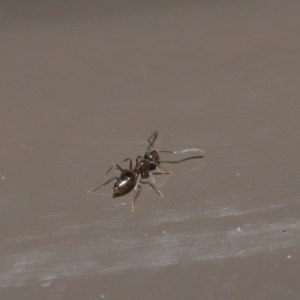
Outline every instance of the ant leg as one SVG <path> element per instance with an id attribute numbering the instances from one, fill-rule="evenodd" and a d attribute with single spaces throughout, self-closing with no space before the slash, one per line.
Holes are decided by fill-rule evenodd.
<path id="1" fill-rule="evenodd" d="M 168 170 L 160 164 L 155 163 L 153 162 L 156 166 L 157 169 L 160 170 L 158 169 L 162 169 L 166 172 L 161 172 L 158 174 L 173 174 L 173 172 Z"/>
<path id="2" fill-rule="evenodd" d="M 153 184 L 155 185 L 156 183 L 154 176 L 153 177 L 152 173 L 149 172 L 149 175 L 151 179 Z"/>
<path id="3" fill-rule="evenodd" d="M 164 197 L 162 193 L 158 190 L 158 188 L 156 184 L 155 177 L 154 179 L 153 173 L 149 173 L 149 177 L 150 177 L 154 187 L 156 188 L 156 192 L 163 198 Z M 161 174 L 169 174 L 167 173 L 158 173 Z"/>
<path id="4" fill-rule="evenodd" d="M 141 160 L 145 159 L 141 156 L 139 154 L 136 158 L 136 165 L 137 165 L 139 158 Z"/>
<path id="5" fill-rule="evenodd" d="M 154 187 L 155 187 L 156 192 L 163 198 L 164 197 L 162 193 L 158 190 L 154 176 L 150 173 L 149 174 L 151 179 Z M 168 173 L 160 173 L 163 174 L 170 174 Z"/>
<path id="6" fill-rule="evenodd" d="M 132 204 L 132 214 L 135 210 L 135 204 L 138 194 L 139 196 L 139 191 L 137 194 L 136 192 L 139 187 L 140 179 L 141 175 L 139 175 L 136 182 L 134 189 L 134 196 Z"/>
<path id="7" fill-rule="evenodd" d="M 148 151 L 152 148 L 154 148 L 154 144 L 156 140 L 158 135 L 158 131 L 156 130 L 155 130 L 148 139 L 147 142 L 148 140 L 149 145 L 147 149 Z"/>
<path id="8" fill-rule="evenodd" d="M 100 184 L 104 178 L 106 178 L 107 175 L 114 169 L 119 169 L 122 173 L 123 169 L 117 164 L 113 164 L 103 176 L 99 183 Z M 98 186 L 86 192 L 89 193 L 93 192 L 104 186 L 108 183 L 112 181 L 114 179 L 118 177 L 113 177 L 112 179 L 106 182 L 102 185 L 98 185 Z"/>
<path id="9" fill-rule="evenodd" d="M 117 176 L 116 176 L 112 178 L 107 181 L 103 184 L 99 186 L 98 186 L 95 188 L 94 188 L 90 190 L 86 192 L 89 193 L 90 193 L 95 191 L 103 187 L 112 181 L 118 178 Z"/>
<path id="10" fill-rule="evenodd" d="M 148 184 L 149 185 L 156 191 L 158 195 L 162 198 L 164 197 L 162 193 L 157 189 L 155 183 L 153 183 L 153 184 L 147 181 L 140 181 L 140 183 L 144 184 Z"/>
<path id="11" fill-rule="evenodd" d="M 129 160 L 129 168 L 131 172 L 132 170 L 132 159 L 128 158 L 124 159 L 119 165 L 120 165 L 125 162 Z"/>

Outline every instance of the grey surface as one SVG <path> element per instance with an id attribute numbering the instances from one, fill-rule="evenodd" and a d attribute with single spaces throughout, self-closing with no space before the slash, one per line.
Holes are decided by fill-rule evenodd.
<path id="1" fill-rule="evenodd" d="M 300 299 L 299 147 L 300 5 L 298 1 L 104 1 L 35 1 L 29 2 L 11 1 L 0 5 L 1 45 L 0 69 L 1 123 L 0 264 L 0 299 Z M 144 188 L 136 204 L 136 213 L 130 213 L 132 195 L 113 199 L 100 193 L 86 195 L 113 162 L 143 154 L 147 145 L 146 140 L 155 128 L 160 130 L 156 148 L 175 150 L 194 147 L 205 149 L 205 158 L 168 166 L 175 174 L 161 181 L 164 201 L 148 188 Z"/>

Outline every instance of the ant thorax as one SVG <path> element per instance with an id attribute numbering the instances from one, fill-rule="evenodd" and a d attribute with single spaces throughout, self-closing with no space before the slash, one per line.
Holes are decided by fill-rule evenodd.
<path id="1" fill-rule="evenodd" d="M 145 179 L 149 177 L 151 168 L 151 161 L 144 159 L 145 160 L 141 160 L 136 166 L 134 172 L 138 171 L 137 173 L 140 175 L 141 179 Z"/>
<path id="2" fill-rule="evenodd" d="M 155 150 L 150 150 L 152 151 L 147 151 L 144 155 L 144 159 L 150 162 L 150 170 L 152 171 L 156 169 L 157 165 L 161 164 L 160 163 L 160 158 L 158 152 Z"/>

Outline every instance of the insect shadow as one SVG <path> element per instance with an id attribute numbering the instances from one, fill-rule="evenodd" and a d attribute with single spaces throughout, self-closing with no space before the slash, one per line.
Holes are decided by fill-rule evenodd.
<path id="1" fill-rule="evenodd" d="M 134 168 L 131 158 L 126 158 L 120 164 L 115 163 L 109 168 L 100 181 L 98 186 L 86 192 L 91 193 L 105 186 L 115 180 L 113 187 L 113 198 L 122 196 L 134 191 L 132 205 L 132 213 L 135 209 L 135 203 L 141 189 L 141 184 L 148 184 L 159 196 L 163 198 L 163 194 L 159 190 L 157 186 L 153 175 L 159 175 L 164 174 L 169 175 L 173 173 L 160 164 L 165 163 L 174 163 L 172 164 L 180 163 L 184 161 L 192 159 L 203 158 L 204 151 L 196 148 L 186 149 L 179 151 L 171 151 L 167 150 L 157 151 L 154 146 L 154 144 L 158 136 L 157 130 L 156 129 L 147 140 L 149 144 L 146 151 L 143 156 L 137 156 L 136 158 Z M 193 156 L 175 161 L 161 161 L 160 158 L 159 153 L 179 154 L 189 153 L 190 152 L 197 152 L 202 155 Z M 120 174 L 111 178 L 104 183 L 100 184 L 109 174 L 114 169 L 119 170 Z M 122 168 L 121 166 L 125 161 L 129 161 L 129 169 Z M 151 182 L 146 180 L 146 179 L 150 178 Z"/>

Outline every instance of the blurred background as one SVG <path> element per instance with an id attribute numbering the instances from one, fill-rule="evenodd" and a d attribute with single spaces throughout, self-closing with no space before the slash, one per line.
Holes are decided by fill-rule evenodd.
<path id="1" fill-rule="evenodd" d="M 0 1 L 0 94 L 1 98 L 0 233 L 0 299 L 9 299 L 260 299 L 298 299 L 300 295 L 299 147 L 300 10 L 300 1 L 267 0 L 263 1 L 128 1 L 19 1 Z M 100 191 L 87 195 L 86 191 L 93 188 L 112 164 L 145 153 L 148 137 L 156 128 L 159 134 L 156 144 L 157 150 L 179 150 L 189 148 L 202 148 L 206 158 L 165 166 L 175 173 L 167 178 L 158 178 L 160 189 L 165 196 L 163 200 L 145 185 L 136 203 L 136 213 L 131 213 L 132 194 L 114 199 Z M 164 159 L 181 159 L 165 154 Z"/>

